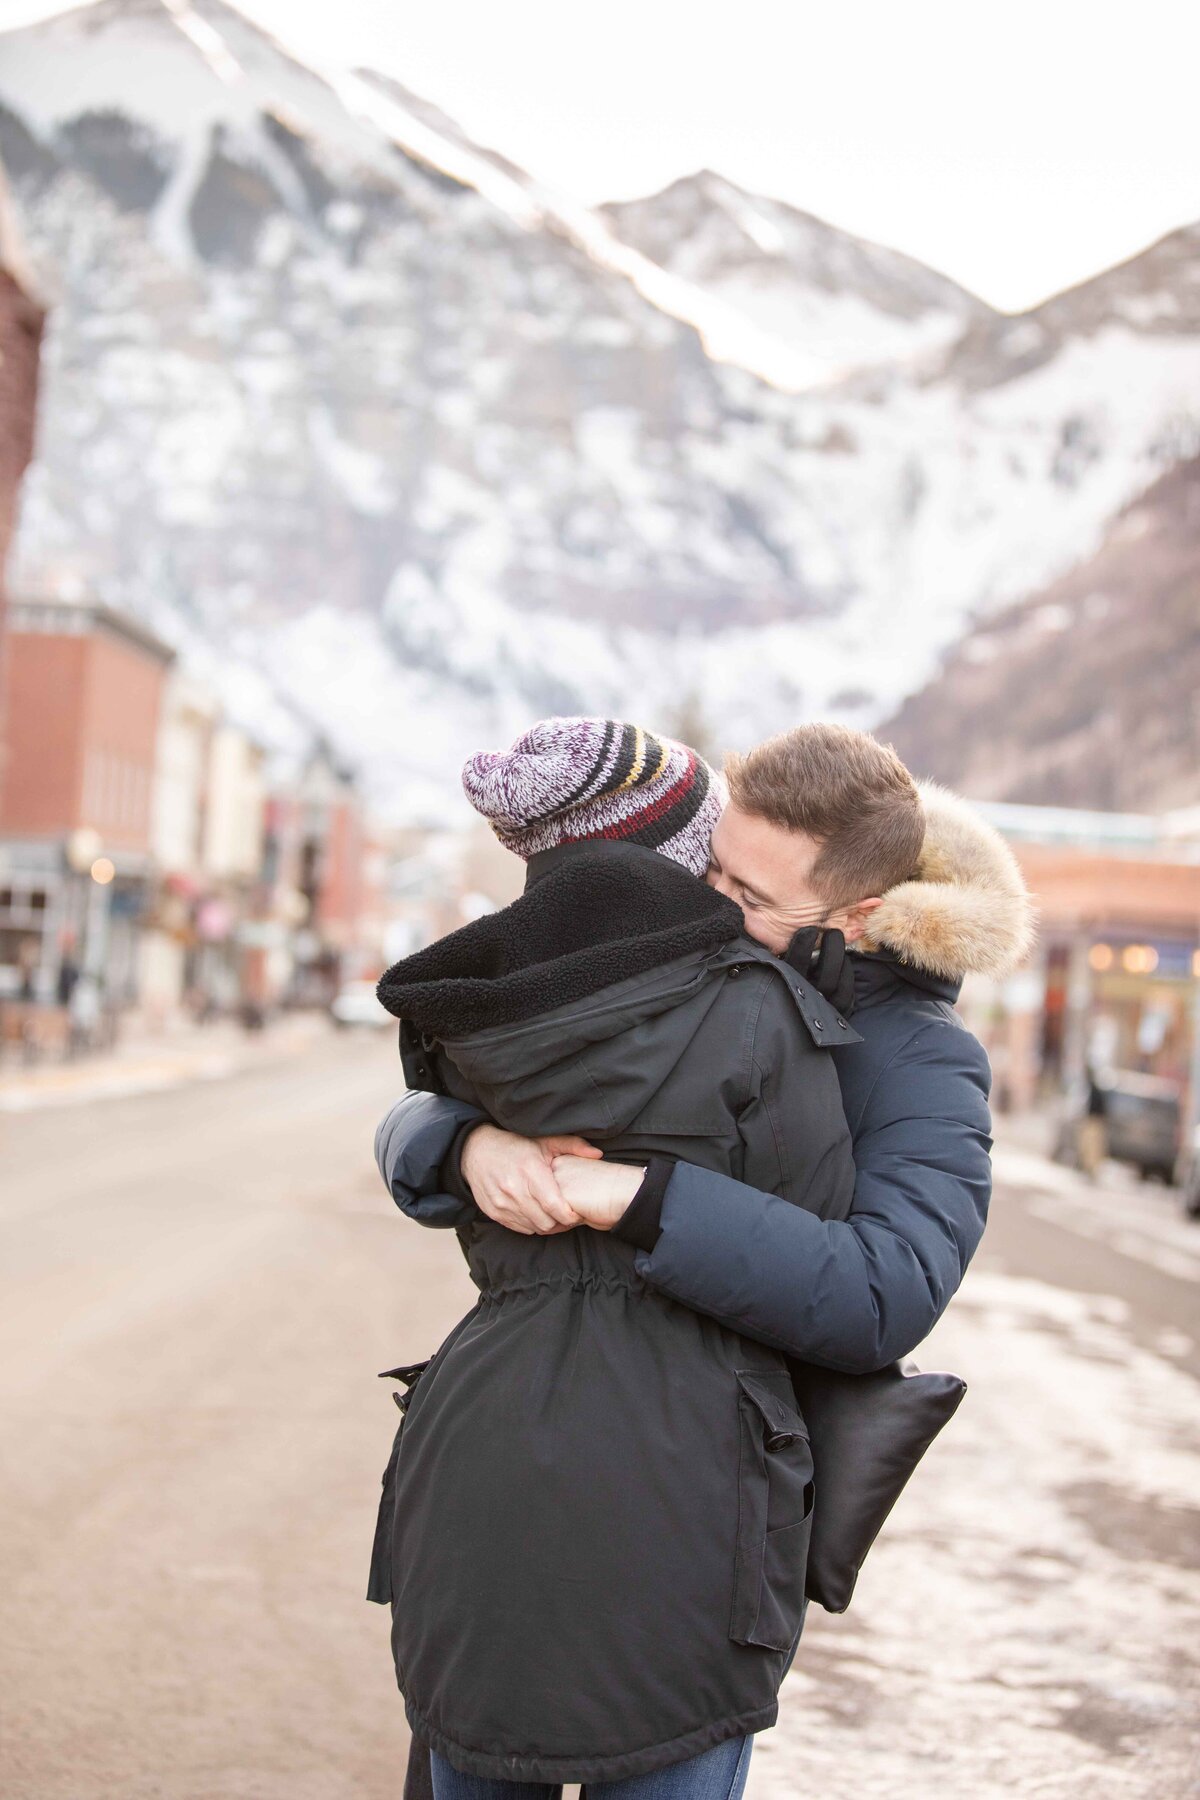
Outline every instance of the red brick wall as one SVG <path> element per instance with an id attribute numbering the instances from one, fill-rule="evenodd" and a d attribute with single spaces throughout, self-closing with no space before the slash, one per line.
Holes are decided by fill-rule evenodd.
<path id="1" fill-rule="evenodd" d="M 139 852 L 149 851 L 153 779 L 165 667 L 158 661 L 100 632 L 90 639 L 83 744 L 84 765 L 79 804 L 85 822 L 95 826 L 108 843 Z"/>
<path id="2" fill-rule="evenodd" d="M 149 847 L 152 788 L 163 674 L 159 661 L 100 630 L 86 637 L 22 631 L 10 633 L 8 664 L 8 725 L 10 762 L 0 801 L 0 829 L 15 834 L 56 834 L 84 823 L 97 829 L 106 847 L 145 852 Z"/>
<path id="3" fill-rule="evenodd" d="M 19 485 L 33 448 L 39 352 L 44 316 L 39 307 L 29 299 L 8 271 L 0 267 L 0 582 L 14 526 Z"/>
<path id="4" fill-rule="evenodd" d="M 6 648 L 4 571 L 15 526 L 20 480 L 33 451 L 40 343 L 45 314 L 24 292 L 9 271 L 0 267 L 0 797 L 5 786 L 7 758 L 5 752 L 6 729 L 4 709 Z"/>
<path id="5" fill-rule="evenodd" d="M 351 801 L 339 800 L 331 808 L 324 866 L 324 877 L 319 897 L 318 914 L 322 927 L 340 926 L 352 929 L 357 922 L 362 908 L 362 885 L 363 831 L 358 809 Z"/>
<path id="6" fill-rule="evenodd" d="M 82 758 L 82 722 L 85 710 L 87 638 L 10 632 L 6 660 L 8 764 L 0 796 L 0 828 L 9 833 L 32 836 L 57 833 L 78 825 Z"/>

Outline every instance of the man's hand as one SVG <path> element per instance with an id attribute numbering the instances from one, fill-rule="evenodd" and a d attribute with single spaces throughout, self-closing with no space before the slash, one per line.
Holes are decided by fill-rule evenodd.
<path id="1" fill-rule="evenodd" d="M 645 1167 L 612 1162 L 585 1160 L 568 1151 L 554 1156 L 552 1167 L 560 1192 L 581 1220 L 596 1229 L 608 1230 L 617 1222 L 635 1196 L 645 1176 Z"/>
<path id="2" fill-rule="evenodd" d="M 578 1136 L 564 1136 L 530 1139 L 485 1123 L 475 1128 L 466 1139 L 461 1156 L 462 1173 L 480 1210 L 495 1222 L 524 1235 L 549 1235 L 572 1230 L 585 1220 L 564 1198 L 551 1165 L 555 1157 L 564 1155 L 577 1162 L 602 1158 L 602 1151 Z"/>

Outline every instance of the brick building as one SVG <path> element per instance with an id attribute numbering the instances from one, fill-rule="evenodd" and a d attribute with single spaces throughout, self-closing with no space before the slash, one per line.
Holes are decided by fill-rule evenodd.
<path id="1" fill-rule="evenodd" d="M 998 1104 L 1019 1108 L 1062 1094 L 1091 1063 L 1162 1078 L 1181 1094 L 1192 1116 L 1200 1115 L 1200 813 L 1155 816 L 1094 813 L 1071 809 L 979 803 L 979 809 L 1010 841 L 1038 906 L 1038 944 L 1028 967 L 1001 985 L 972 980 L 964 988 L 962 1008 L 987 1045 L 993 1062 Z"/>
<path id="2" fill-rule="evenodd" d="M 33 452 L 40 349 L 44 318 L 17 234 L 3 172 L 0 165 L 0 790 L 5 781 L 4 728 L 5 595 L 4 572 L 16 523 L 20 483 Z"/>
<path id="3" fill-rule="evenodd" d="M 99 976 L 110 1004 L 121 1007 L 137 994 L 138 922 L 144 911 L 151 872 L 152 801 L 163 683 L 175 653 L 139 624 L 100 604 L 22 598 L 10 603 L 5 673 L 8 765 L 0 802 L 0 991 L 50 1002 L 62 997 L 64 968 L 83 968 Z"/>
<path id="4" fill-rule="evenodd" d="M 291 922 L 287 998 L 300 1003 L 327 1004 L 344 981 L 383 959 L 375 940 L 382 938 L 384 894 L 383 846 L 366 818 L 354 773 L 338 759 L 329 743 L 318 740 L 295 786 L 274 793 L 268 802 L 264 886 L 266 910 Z"/>
<path id="5" fill-rule="evenodd" d="M 216 694 L 178 665 L 166 682 L 158 740 L 151 845 L 155 874 L 153 902 L 145 919 L 139 966 L 139 1004 L 145 1023 L 157 1026 L 185 1008 L 231 1010 L 247 999 L 262 1001 L 270 996 L 259 989 L 258 953 L 248 923 L 257 916 L 263 867 L 266 796 L 263 747 L 225 716 Z"/>

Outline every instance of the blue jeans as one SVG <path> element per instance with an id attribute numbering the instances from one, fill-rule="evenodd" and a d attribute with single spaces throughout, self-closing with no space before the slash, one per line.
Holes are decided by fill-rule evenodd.
<path id="1" fill-rule="evenodd" d="M 697 1756 L 640 1775 L 608 1782 L 585 1783 L 587 1800 L 741 1800 L 747 1777 L 753 1741 L 752 1735 L 730 1738 Z M 430 1752 L 434 1800 L 561 1800 L 562 1785 L 488 1778 L 461 1773 L 435 1751 Z"/>

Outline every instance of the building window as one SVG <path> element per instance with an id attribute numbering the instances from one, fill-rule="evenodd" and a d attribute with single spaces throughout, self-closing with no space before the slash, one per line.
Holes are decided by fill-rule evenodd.
<path id="1" fill-rule="evenodd" d="M 0 925 L 17 928 L 40 927 L 45 916 L 49 903 L 49 894 L 45 887 L 35 886 L 18 878 L 12 885 L 0 889 Z"/>

